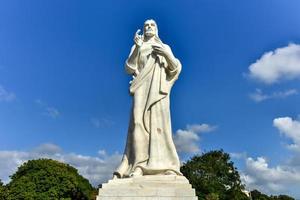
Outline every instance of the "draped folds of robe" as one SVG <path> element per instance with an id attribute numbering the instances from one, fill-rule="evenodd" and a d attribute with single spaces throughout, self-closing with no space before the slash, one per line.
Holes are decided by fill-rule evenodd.
<path id="1" fill-rule="evenodd" d="M 133 74 L 137 69 L 139 73 L 133 80 L 130 87 L 130 92 L 133 97 L 133 103 L 126 145 L 123 157 L 121 163 L 114 173 L 120 177 L 128 177 L 138 167 L 142 170 L 144 175 L 149 175 L 162 174 L 171 171 L 181 176 L 179 160 L 172 137 L 171 121 L 170 116 L 170 91 L 181 70 L 181 63 L 174 57 L 176 65 L 170 66 L 166 59 L 162 56 L 155 55 L 152 51 L 151 44 L 145 44 L 140 47 L 136 65 L 129 65 L 127 61 L 125 66 L 128 73 Z M 162 44 L 171 56 L 173 55 L 169 46 Z M 129 56 L 129 58 L 136 47 L 134 45 Z"/>

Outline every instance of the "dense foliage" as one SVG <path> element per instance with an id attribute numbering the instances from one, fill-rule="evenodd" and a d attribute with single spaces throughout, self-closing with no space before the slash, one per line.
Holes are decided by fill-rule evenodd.
<path id="1" fill-rule="evenodd" d="M 6 185 L 5 187 L 1 180 L 0 178 L 0 200 L 6 200 L 7 196 L 7 192 Z"/>
<path id="2" fill-rule="evenodd" d="M 241 183 L 239 174 L 237 170 L 234 166 L 232 160 L 231 162 L 229 154 L 223 152 L 223 150 L 218 150 L 216 151 L 210 151 L 210 152 L 195 156 L 188 161 L 181 167 L 181 171 L 189 180 L 192 185 L 196 190 L 197 195 L 199 198 L 199 200 L 241 200 L 246 200 L 250 199 L 241 191 L 245 188 Z"/>
<path id="3" fill-rule="evenodd" d="M 11 176 L 11 182 L 7 185 L 8 191 L 8 200 L 52 200 L 56 199 L 65 200 L 87 200 L 92 199 L 92 197 L 94 190 L 88 181 L 88 180 L 79 175 L 77 170 L 69 165 L 54 160 L 48 159 L 40 159 L 36 160 L 31 160 L 25 163 L 19 167 L 16 173 Z"/>
<path id="4" fill-rule="evenodd" d="M 272 196 L 269 197 L 268 195 L 262 193 L 257 190 L 252 190 L 254 191 L 251 191 L 252 200 L 295 200 L 295 199 L 291 197 L 286 195 Z"/>

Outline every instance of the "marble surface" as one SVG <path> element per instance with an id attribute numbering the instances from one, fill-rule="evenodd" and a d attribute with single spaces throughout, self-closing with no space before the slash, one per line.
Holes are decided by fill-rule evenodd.
<path id="1" fill-rule="evenodd" d="M 151 200 L 197 200 L 194 189 L 190 185 L 188 180 L 184 176 L 170 175 L 169 176 L 163 175 L 148 175 L 144 176 L 136 177 L 109 180 L 108 183 L 103 184 L 98 193 L 97 200 Z"/>
<path id="2" fill-rule="evenodd" d="M 146 20 L 143 27 L 143 33 L 140 35 L 138 30 L 133 39 L 134 43 L 125 64 L 125 68 L 128 74 L 132 75 L 133 79 L 130 83 L 129 90 L 132 97 L 132 108 L 126 145 L 121 163 L 114 173 L 115 177 L 120 178 L 126 178 L 132 176 L 155 175 L 167 175 L 174 174 L 181 175 L 180 170 L 180 163 L 172 137 L 170 103 L 170 97 L 171 89 L 178 77 L 181 71 L 181 63 L 173 54 L 171 48 L 166 44 L 162 42 L 158 35 L 158 28 L 155 20 Z"/>

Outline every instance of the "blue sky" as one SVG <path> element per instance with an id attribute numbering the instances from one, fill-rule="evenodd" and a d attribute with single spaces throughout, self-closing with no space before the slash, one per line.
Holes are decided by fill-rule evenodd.
<path id="1" fill-rule="evenodd" d="M 300 193 L 295 188 L 300 185 L 300 105 L 299 87 L 300 83 L 300 22 L 299 1 L 260 0 L 244 1 L 233 0 L 167 1 L 106 1 L 29 1 L 0 1 L 0 169 L 0 178 L 5 181 L 21 162 L 41 156 L 51 156 L 74 165 L 95 184 L 107 180 L 112 167 L 118 163 L 125 144 L 131 101 L 128 91 L 128 84 L 130 77 L 125 74 L 124 64 L 133 41 L 133 36 L 137 29 L 141 29 L 145 20 L 151 18 L 156 19 L 159 29 L 159 35 L 163 42 L 169 45 L 183 66 L 182 72 L 172 91 L 171 98 L 172 125 L 177 147 L 182 161 L 198 152 L 221 149 L 231 154 L 249 189 L 256 188 L 271 194 L 285 193 L 300 198 Z M 98 171 L 84 171 L 86 166 L 97 166 Z"/>

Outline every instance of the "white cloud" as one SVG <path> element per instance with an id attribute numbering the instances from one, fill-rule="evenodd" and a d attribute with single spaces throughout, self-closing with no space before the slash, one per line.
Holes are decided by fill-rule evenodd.
<path id="1" fill-rule="evenodd" d="M 107 156 L 107 152 L 106 151 L 102 149 L 103 150 L 99 150 L 98 153 L 100 156 Z"/>
<path id="2" fill-rule="evenodd" d="M 43 113 L 42 114 L 46 116 L 48 116 L 54 119 L 58 118 L 61 114 L 58 109 L 52 106 L 50 106 L 46 103 L 40 100 L 40 99 L 37 99 L 36 101 L 35 99 L 35 103 L 39 105 L 43 110 Z"/>
<path id="3" fill-rule="evenodd" d="M 255 92 L 250 94 L 249 96 L 253 101 L 257 102 L 261 102 L 268 99 L 282 99 L 293 95 L 297 95 L 298 93 L 299 92 L 295 89 L 291 89 L 284 91 L 274 92 L 270 94 L 266 94 L 260 89 L 256 89 L 256 91 Z"/>
<path id="4" fill-rule="evenodd" d="M 195 132 L 184 130 L 178 129 L 174 137 L 174 142 L 176 146 L 177 151 L 180 153 L 196 153 L 200 152 L 200 149 L 198 143 L 197 143 L 200 139 L 200 137 Z"/>
<path id="5" fill-rule="evenodd" d="M 55 118 L 54 119 L 60 116 L 60 113 L 56 108 L 52 107 L 47 107 L 44 109 L 46 109 L 44 114 L 51 117 L 51 118 Z"/>
<path id="6" fill-rule="evenodd" d="M 292 143 L 288 145 L 288 148 L 300 152 L 300 121 L 294 120 L 292 118 L 288 117 L 281 117 L 273 120 L 273 124 L 280 132 L 281 133 L 292 140 Z"/>
<path id="7" fill-rule="evenodd" d="M 230 155 L 231 158 L 236 159 L 243 159 L 247 158 L 247 153 L 245 152 L 240 153 L 238 152 L 231 152 Z"/>
<path id="8" fill-rule="evenodd" d="M 74 153 L 67 153 L 62 150 L 59 146 L 53 144 L 47 143 L 39 146 L 30 151 L 0 151 L 0 179 L 7 183 L 9 180 L 9 175 L 12 175 L 17 169 L 17 167 L 28 160 L 42 158 L 49 158 L 57 160 L 71 165 L 78 169 L 79 173 L 89 180 L 94 186 L 96 186 L 106 181 L 112 177 L 113 170 L 117 167 L 121 160 L 122 155 L 117 152 L 109 156 L 104 150 L 99 151 L 99 156 L 86 156 Z"/>
<path id="9" fill-rule="evenodd" d="M 200 148 L 198 143 L 200 139 L 199 134 L 202 133 L 214 131 L 217 127 L 206 124 L 197 124 L 193 125 L 187 125 L 186 131 L 181 129 L 177 130 L 175 135 L 174 136 L 174 142 L 176 146 L 177 151 L 180 153 L 198 153 L 200 152 Z"/>
<path id="10" fill-rule="evenodd" d="M 93 126 L 97 128 L 109 127 L 115 124 L 115 122 L 109 119 L 105 118 L 100 118 L 102 119 L 96 118 L 91 118 L 90 120 Z"/>
<path id="11" fill-rule="evenodd" d="M 6 102 L 10 102 L 14 100 L 15 100 L 16 96 L 13 92 L 10 92 L 5 89 L 1 84 L 0 86 L 0 103 L 1 101 Z"/>
<path id="12" fill-rule="evenodd" d="M 291 193 L 290 189 L 296 187 L 300 188 L 300 171 L 290 166 L 283 166 L 279 165 L 275 167 L 270 167 L 265 157 L 259 157 L 255 159 L 250 157 L 246 159 L 246 166 L 245 170 L 241 173 L 241 177 L 242 181 L 246 184 L 247 188 L 252 189 L 250 190 L 257 189 L 268 194 Z"/>
<path id="13" fill-rule="evenodd" d="M 195 124 L 193 125 L 187 125 L 187 130 L 197 133 L 211 132 L 215 130 L 218 127 L 207 124 Z"/>
<path id="14" fill-rule="evenodd" d="M 249 97 L 256 102 L 260 102 L 270 98 L 270 96 L 265 94 L 264 95 L 261 89 L 256 89 L 256 90 L 255 92 L 250 94 Z"/>
<path id="15" fill-rule="evenodd" d="M 50 143 L 45 143 L 37 147 L 32 150 L 32 153 L 35 153 L 39 155 L 54 155 L 60 153 L 62 153 L 63 150 L 58 146 L 54 144 Z"/>
<path id="16" fill-rule="evenodd" d="M 300 45 L 294 44 L 289 44 L 287 47 L 278 48 L 273 51 L 267 52 L 263 54 L 261 58 L 254 63 L 249 66 L 249 75 L 250 77 L 263 82 L 267 84 L 272 84 L 279 81 L 284 80 L 290 80 L 300 78 Z"/>

